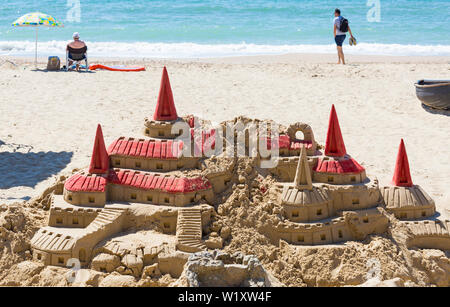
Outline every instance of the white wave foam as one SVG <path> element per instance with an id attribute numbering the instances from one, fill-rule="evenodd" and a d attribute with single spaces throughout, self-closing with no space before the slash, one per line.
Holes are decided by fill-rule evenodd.
<path id="1" fill-rule="evenodd" d="M 114 42 L 87 42 L 89 49 L 89 55 L 97 57 L 122 57 L 165 58 L 200 58 L 257 55 L 269 55 L 295 53 L 319 53 L 324 54 L 331 53 L 335 53 L 336 49 L 334 44 L 326 45 L 262 45 L 242 43 L 240 44 L 207 44 L 185 43 L 156 43 L 138 42 L 134 43 Z M 374 55 L 409 56 L 450 56 L 450 45 L 412 45 L 390 44 L 361 43 L 356 46 L 345 46 L 345 52 L 349 54 Z M 34 55 L 35 46 L 35 42 L 27 41 L 0 41 L 0 55 L 5 55 L 28 56 Z M 67 42 L 63 41 L 38 42 L 38 51 L 40 56 L 55 55 L 64 55 Z"/>

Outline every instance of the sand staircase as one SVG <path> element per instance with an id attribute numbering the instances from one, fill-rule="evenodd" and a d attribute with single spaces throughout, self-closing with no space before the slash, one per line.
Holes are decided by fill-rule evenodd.
<path id="1" fill-rule="evenodd" d="M 77 246 L 81 246 L 88 250 L 92 250 L 96 244 L 105 239 L 112 236 L 117 233 L 122 231 L 123 224 L 122 222 L 125 215 L 126 210 L 117 208 L 104 208 L 97 216 L 89 225 L 85 230 L 83 234 L 78 238 L 74 249 L 77 249 Z"/>
<path id="2" fill-rule="evenodd" d="M 201 209 L 188 208 L 178 210 L 178 217 L 176 233 L 177 243 L 177 249 L 186 252 L 190 252 L 192 253 L 207 249 L 202 239 L 202 226 Z"/>

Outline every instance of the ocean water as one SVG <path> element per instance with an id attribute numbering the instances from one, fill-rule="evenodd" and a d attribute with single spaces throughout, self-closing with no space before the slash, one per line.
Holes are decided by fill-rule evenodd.
<path id="1" fill-rule="evenodd" d="M 0 55 L 34 55 L 35 30 L 31 28 L 14 28 L 10 25 L 15 19 L 28 12 L 39 11 L 49 14 L 65 24 L 65 28 L 39 28 L 39 55 L 63 55 L 66 44 L 76 30 L 89 45 L 90 55 L 100 56 L 163 57 L 167 58 L 188 57 L 204 57 L 267 54 L 279 54 L 293 52 L 324 53 L 335 53 L 335 48 L 332 31 L 333 12 L 336 6 L 340 8 L 344 16 L 349 19 L 351 28 L 359 43 L 356 47 L 345 46 L 346 52 L 358 54 L 415 55 L 450 55 L 450 0 L 348 0 L 344 1 L 318 0 L 281 0 L 277 1 L 259 0 L 246 1 L 238 0 L 203 1 L 195 0 L 27 0 L 0 0 Z M 379 20 L 372 20 L 367 17 L 369 10 L 375 11 L 378 1 L 380 10 Z"/>

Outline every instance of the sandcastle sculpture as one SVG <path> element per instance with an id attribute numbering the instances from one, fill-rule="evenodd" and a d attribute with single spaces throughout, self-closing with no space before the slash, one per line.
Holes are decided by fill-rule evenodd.
<path id="1" fill-rule="evenodd" d="M 70 258 L 77 258 L 84 267 L 95 257 L 96 263 L 101 262 L 102 254 L 96 257 L 102 250 L 120 250 L 118 244 L 108 240 L 126 230 L 135 227 L 138 220 L 151 221 L 160 233 L 175 237 L 175 248 L 182 253 L 191 253 L 208 249 L 203 238 L 204 229 L 211 223 L 211 216 L 215 214 L 214 203 L 218 195 L 230 188 L 236 159 L 216 156 L 208 160 L 204 155 L 196 156 L 185 155 L 184 150 L 187 144 L 176 138 L 181 135 L 174 128 L 177 123 L 183 122 L 194 128 L 193 117 L 178 117 L 167 71 L 164 67 L 157 104 L 153 117 L 145 120 L 144 133 L 146 138 L 140 139 L 119 137 L 107 149 L 104 142 L 101 126 L 97 127 L 90 167 L 75 174 L 65 181 L 63 195 L 54 195 L 51 205 L 48 226 L 41 228 L 32 239 L 33 258 L 48 265 L 66 266 Z M 281 221 L 269 219 L 261 231 L 276 244 L 282 240 L 294 245 L 310 245 L 335 243 L 363 239 L 370 234 L 386 232 L 388 220 L 384 212 L 384 207 L 399 219 L 424 217 L 433 215 L 435 211 L 434 203 L 420 187 L 412 185 L 406 154 L 402 140 L 392 187 L 379 188 L 377 179 L 368 178 L 364 167 L 347 154 L 334 104 L 331 111 L 324 154 L 319 151 L 310 125 L 297 123 L 282 131 L 275 142 L 267 142 L 267 147 L 278 146 L 279 156 L 276 166 L 269 170 L 281 182 L 271 193 L 278 193 L 279 205 L 283 208 Z M 206 139 L 215 139 L 219 134 L 217 130 L 209 130 L 202 126 L 200 141 L 194 138 L 192 130 L 191 146 L 203 152 Z M 150 260 L 166 246 L 137 249 L 134 255 Z M 246 135 L 245 146 L 249 152 L 249 139 Z M 299 131 L 303 133 L 303 140 L 296 137 Z M 217 163 L 218 159 L 225 159 L 227 163 Z M 168 271 L 174 270 L 170 265 L 166 265 Z M 181 275 L 182 267 L 176 270 Z"/>

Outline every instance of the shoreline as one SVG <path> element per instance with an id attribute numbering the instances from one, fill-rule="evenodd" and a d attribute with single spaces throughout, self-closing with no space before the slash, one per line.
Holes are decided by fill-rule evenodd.
<path id="1" fill-rule="evenodd" d="M 205 63 L 244 64 L 257 64 L 261 63 L 268 64 L 273 64 L 277 63 L 284 64 L 303 64 L 307 63 L 322 64 L 336 64 L 337 54 L 301 53 L 286 53 L 288 54 L 268 55 L 229 56 L 219 57 L 179 58 L 163 58 L 141 57 L 89 57 L 89 64 L 99 62 L 103 64 L 116 64 L 121 63 L 125 65 L 130 64 L 143 65 L 157 62 L 166 63 L 164 62 L 184 63 L 188 62 Z M 388 64 L 450 64 L 450 56 L 426 56 L 402 56 L 380 55 L 361 55 L 345 54 L 347 65 L 358 64 L 377 64 L 381 63 Z M 34 65 L 34 57 L 28 56 L 11 56 L 0 56 L 0 61 L 4 60 L 11 61 L 18 65 Z M 47 65 L 47 57 L 38 55 L 38 65 Z M 66 58 L 60 58 L 62 65 Z"/>

